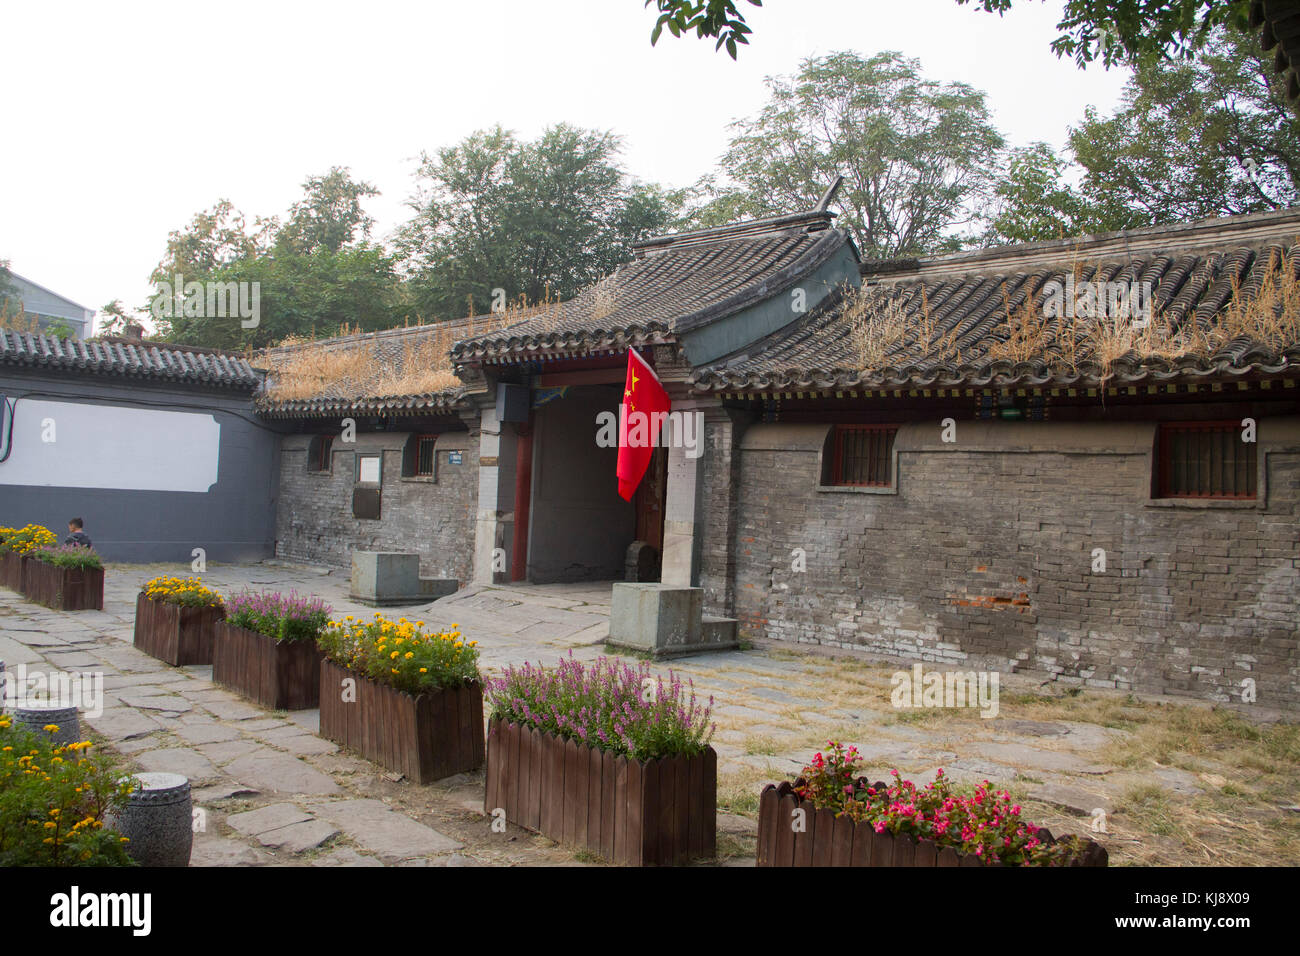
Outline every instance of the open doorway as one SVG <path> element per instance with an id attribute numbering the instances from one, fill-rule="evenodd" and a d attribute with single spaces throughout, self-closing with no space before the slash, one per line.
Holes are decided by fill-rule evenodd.
<path id="1" fill-rule="evenodd" d="M 572 386 L 563 396 L 535 409 L 532 427 L 532 461 L 531 492 L 528 510 L 527 579 L 536 583 L 593 580 L 615 580 L 623 578 L 626 551 L 638 532 L 638 509 L 618 496 L 616 475 L 617 448 L 597 446 L 598 415 L 607 411 L 617 415 L 622 388 L 617 384 Z"/>

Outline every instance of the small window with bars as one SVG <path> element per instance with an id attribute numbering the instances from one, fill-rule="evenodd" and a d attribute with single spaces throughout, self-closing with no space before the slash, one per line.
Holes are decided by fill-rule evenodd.
<path id="1" fill-rule="evenodd" d="M 1160 498 L 1250 500 L 1256 498 L 1257 467 L 1256 443 L 1244 441 L 1240 422 L 1163 423 L 1159 425 L 1157 490 Z"/>
<path id="2" fill-rule="evenodd" d="M 330 472 L 332 467 L 332 436 L 324 435 L 312 436 L 309 446 L 307 460 L 307 470 L 314 472 Z"/>
<path id="3" fill-rule="evenodd" d="M 893 480 L 893 447 L 898 425 L 834 425 L 832 437 L 832 452 L 827 483 L 834 486 L 889 487 Z"/>
<path id="4" fill-rule="evenodd" d="M 419 436 L 416 443 L 415 454 L 415 476 L 428 477 L 434 475 L 436 462 L 435 454 L 436 436 Z"/>
<path id="5" fill-rule="evenodd" d="M 405 478 L 435 478 L 437 473 L 436 450 L 437 434 L 413 434 L 408 436 L 403 447 L 401 475 Z"/>

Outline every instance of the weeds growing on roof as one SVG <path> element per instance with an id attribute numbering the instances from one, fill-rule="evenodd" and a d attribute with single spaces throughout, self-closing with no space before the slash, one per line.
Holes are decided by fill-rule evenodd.
<path id="1" fill-rule="evenodd" d="M 1186 358 L 1212 359 L 1235 341 L 1249 341 L 1275 353 L 1300 344 L 1300 265 L 1290 253 L 1274 251 L 1260 278 L 1232 279 L 1230 298 L 1212 318 L 1199 314 L 1177 315 L 1154 304 L 1148 322 L 1136 322 L 1129 316 L 1046 315 L 1042 285 L 1013 291 L 1003 286 L 1000 324 L 990 335 L 967 331 L 971 341 L 963 343 L 955 328 L 941 334 L 924 286 L 852 289 L 847 295 L 844 318 L 859 370 L 870 373 L 891 366 L 902 369 L 919 364 L 961 366 L 964 347 L 967 361 L 1043 362 L 1054 375 L 1095 375 L 1102 383 L 1112 377 L 1117 361 L 1173 361 Z M 1076 262 L 1074 271 L 1077 282 L 1084 276 Z M 1092 276 L 1103 274 L 1099 265 Z"/>

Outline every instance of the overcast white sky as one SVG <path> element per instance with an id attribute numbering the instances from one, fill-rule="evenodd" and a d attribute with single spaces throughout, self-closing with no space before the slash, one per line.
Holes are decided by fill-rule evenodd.
<path id="1" fill-rule="evenodd" d="M 705 40 L 664 38 L 652 49 L 648 38 L 654 16 L 639 0 L 371 0 L 366 4 L 271 0 L 171 3 L 33 3 L 7 6 L 0 74 L 7 146 L 0 154 L 0 253 L 14 271 L 95 310 L 115 297 L 137 307 L 150 296 L 149 274 L 163 254 L 167 234 L 222 197 L 229 199 L 248 216 L 281 214 L 300 196 L 303 177 L 342 164 L 383 192 L 368 205 L 383 238 L 405 217 L 416 157 L 498 122 L 528 138 L 557 121 L 613 130 L 625 138 L 624 162 L 634 176 L 672 186 L 688 185 L 713 168 L 726 143 L 728 121 L 756 112 L 765 101 L 764 76 L 793 72 L 803 57 L 847 49 L 866 54 L 893 48 L 919 59 L 928 77 L 964 81 L 985 91 L 1001 132 L 1016 146 L 1039 138 L 1059 147 L 1088 104 L 1113 109 L 1127 73 L 1058 61 L 1049 49 L 1061 3 L 1024 0 L 1003 19 L 945 0 L 776 0 L 745 12 L 755 35 L 736 63 Z"/>

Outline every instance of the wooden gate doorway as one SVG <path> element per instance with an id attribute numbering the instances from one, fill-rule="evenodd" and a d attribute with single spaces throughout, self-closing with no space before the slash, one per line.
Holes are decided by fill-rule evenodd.
<path id="1" fill-rule="evenodd" d="M 655 449 L 645 475 L 634 496 L 634 504 L 636 516 L 636 540 L 646 542 L 657 554 L 662 565 L 668 456 L 667 448 L 660 447 Z"/>

